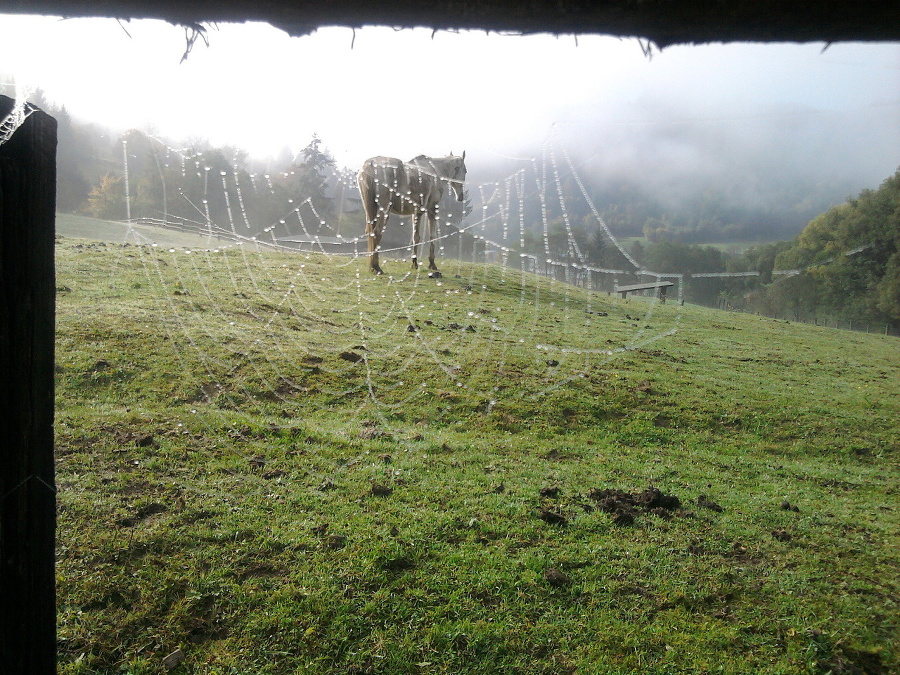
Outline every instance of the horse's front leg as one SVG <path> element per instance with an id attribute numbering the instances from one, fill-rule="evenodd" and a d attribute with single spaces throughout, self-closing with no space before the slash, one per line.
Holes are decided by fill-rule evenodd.
<path id="1" fill-rule="evenodd" d="M 421 238 L 421 233 L 420 229 L 421 223 L 421 215 L 419 209 L 417 208 L 412 212 L 413 236 L 412 259 L 412 267 L 417 270 L 418 266 L 418 254 Z"/>

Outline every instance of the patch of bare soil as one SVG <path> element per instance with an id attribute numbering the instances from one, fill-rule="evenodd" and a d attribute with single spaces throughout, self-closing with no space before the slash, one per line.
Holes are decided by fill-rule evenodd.
<path id="1" fill-rule="evenodd" d="M 359 432 L 359 438 L 365 440 L 373 440 L 390 436 L 384 431 L 373 426 L 366 426 Z"/>
<path id="2" fill-rule="evenodd" d="M 642 514 L 651 514 L 667 520 L 675 515 L 686 515 L 687 511 L 683 511 L 680 499 L 674 495 L 666 494 L 654 487 L 650 487 L 640 492 L 628 492 L 616 489 L 602 489 L 592 488 L 588 493 L 588 497 L 597 503 L 597 507 L 601 510 L 612 515 L 614 524 L 622 526 L 633 524 L 636 517 Z"/>
<path id="3" fill-rule="evenodd" d="M 240 583 L 254 578 L 277 577 L 285 576 L 288 572 L 284 569 L 267 563 L 252 562 L 241 569 L 235 571 L 230 575 L 237 579 Z"/>
<path id="4" fill-rule="evenodd" d="M 552 449 L 543 456 L 544 459 L 552 461 L 569 459 L 574 456 L 570 453 L 563 453 L 556 449 Z"/>
<path id="5" fill-rule="evenodd" d="M 389 486 L 382 484 L 376 483 L 372 483 L 370 491 L 370 494 L 374 496 L 380 496 L 382 497 L 389 496 L 393 493 L 393 489 Z"/>
<path id="6" fill-rule="evenodd" d="M 544 578 L 552 587 L 561 587 L 570 584 L 571 580 L 569 576 L 560 570 L 555 568 L 549 568 L 544 571 Z"/>
<path id="7" fill-rule="evenodd" d="M 720 513 L 724 510 L 719 504 L 708 498 L 704 493 L 698 496 L 696 502 L 698 507 L 704 508 Z"/>
<path id="8" fill-rule="evenodd" d="M 102 372 L 112 368 L 112 364 L 104 359 L 100 359 L 88 370 L 88 374 L 94 374 Z"/>
<path id="9" fill-rule="evenodd" d="M 154 438 L 153 434 L 138 430 L 109 426 L 102 426 L 100 429 L 112 435 L 116 443 L 123 447 L 133 445 L 137 447 L 148 448 L 159 448 L 158 444 Z"/>
<path id="10" fill-rule="evenodd" d="M 661 350 L 653 350 L 637 349 L 634 351 L 645 355 L 662 358 L 671 362 L 682 363 L 687 363 L 686 358 L 673 356 Z"/>
<path id="11" fill-rule="evenodd" d="M 568 524 L 568 519 L 563 515 L 555 511 L 544 508 L 540 508 L 537 513 L 538 518 L 551 525 L 559 525 L 564 526 Z"/>
<path id="12" fill-rule="evenodd" d="M 138 508 L 133 516 L 117 519 L 116 524 L 121 527 L 132 527 L 152 516 L 167 511 L 167 507 L 159 503 L 151 503 Z"/>

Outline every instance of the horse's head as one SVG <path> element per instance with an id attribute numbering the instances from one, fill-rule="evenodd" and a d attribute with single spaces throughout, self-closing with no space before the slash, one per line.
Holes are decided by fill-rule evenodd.
<path id="1" fill-rule="evenodd" d="M 466 175 L 465 156 L 465 150 L 461 157 L 457 157 L 450 153 L 448 168 L 448 177 L 450 180 L 450 184 L 456 195 L 458 201 L 464 202 L 464 183 Z"/>

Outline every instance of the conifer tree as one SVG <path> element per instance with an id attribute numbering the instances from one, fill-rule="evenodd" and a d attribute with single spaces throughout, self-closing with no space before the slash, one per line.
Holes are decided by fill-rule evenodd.
<path id="1" fill-rule="evenodd" d="M 334 217 L 336 209 L 334 198 L 331 193 L 331 181 L 335 161 L 327 151 L 321 147 L 321 140 L 315 133 L 309 144 L 301 151 L 293 167 L 294 181 L 294 188 L 300 200 L 310 199 L 312 204 L 319 216 L 327 222 Z"/>

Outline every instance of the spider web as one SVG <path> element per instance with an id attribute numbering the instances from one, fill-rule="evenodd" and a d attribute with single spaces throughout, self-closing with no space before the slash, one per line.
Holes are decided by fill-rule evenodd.
<path id="1" fill-rule="evenodd" d="M 154 215 L 122 221 L 114 250 L 116 261 L 107 278 L 93 282 L 105 288 L 140 285 L 141 313 L 171 353 L 172 377 L 182 385 L 174 399 L 192 413 L 204 410 L 244 413 L 280 409 L 282 417 L 300 416 L 312 396 L 322 405 L 351 405 L 361 419 L 413 409 L 422 397 L 462 398 L 488 413 L 510 395 L 532 401 L 564 393 L 597 369 L 612 368 L 620 355 L 664 339 L 677 331 L 681 320 L 678 275 L 662 275 L 642 268 L 607 226 L 572 158 L 552 132 L 538 157 L 514 159 L 512 171 L 500 181 L 466 185 L 472 209 L 464 218 L 459 202 L 443 202 L 434 239 L 441 273 L 412 268 L 409 219 L 391 215 L 381 254 L 386 275 L 370 275 L 362 212 L 352 207 L 358 194 L 355 171 L 341 170 L 328 177 L 339 206 L 334 215 L 325 218 L 311 199 L 286 198 L 278 185 L 291 175 L 246 171 L 235 157 L 230 167 L 218 167 L 206 153 L 174 148 L 155 138 L 123 148 L 123 174 L 142 163 L 157 167 L 161 185 Z M 591 264 L 573 224 L 574 212 L 587 213 L 616 267 Z M 656 297 L 623 300 L 613 291 L 617 285 L 667 279 L 675 276 L 676 302 L 663 303 Z M 266 199 L 273 217 L 261 222 L 252 207 Z M 519 376 L 541 383 L 524 394 L 512 384 Z M 563 180 L 575 181 L 575 196 L 563 190 Z M 136 199 L 126 177 L 126 199 Z M 560 222 L 565 243 L 558 245 Z"/>
<path id="2" fill-rule="evenodd" d="M 0 118 L 0 145 L 8 141 L 16 131 L 25 121 L 35 108 L 26 102 L 26 98 L 29 92 L 23 87 L 19 83 L 15 83 L 15 93 L 13 105 L 11 109 L 4 117 Z"/>

